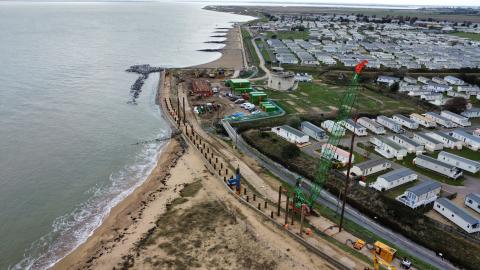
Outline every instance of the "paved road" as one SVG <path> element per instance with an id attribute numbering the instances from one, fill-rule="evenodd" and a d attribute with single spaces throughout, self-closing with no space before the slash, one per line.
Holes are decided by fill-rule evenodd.
<path id="1" fill-rule="evenodd" d="M 442 261 L 434 252 L 422 246 L 415 243 L 409 239 L 384 227 L 373 220 L 365 216 L 353 208 L 347 205 L 345 209 L 345 217 L 377 235 L 393 243 L 405 251 L 440 269 L 452 270 L 457 268 L 446 261 Z M 244 153 L 255 159 L 264 167 L 283 181 L 291 185 L 295 185 L 296 180 L 299 176 L 279 164 L 274 162 L 248 145 L 225 120 L 222 123 L 233 142 L 237 144 L 237 148 Z M 337 198 L 327 191 L 323 190 L 316 202 L 335 211 L 337 210 Z M 308 181 L 303 182 L 308 186 L 303 189 L 308 192 L 312 184 Z"/>
<path id="2" fill-rule="evenodd" d="M 265 75 L 261 77 L 249 79 L 252 81 L 259 81 L 263 80 L 268 79 L 270 73 L 269 69 L 265 66 L 265 61 L 262 54 L 259 49 L 255 42 L 255 39 L 257 38 L 252 38 L 251 41 L 252 44 L 255 49 L 256 53 L 258 56 L 260 61 L 259 66 L 259 68 L 263 70 L 265 73 Z M 252 34 L 249 29 L 247 30 Z"/>

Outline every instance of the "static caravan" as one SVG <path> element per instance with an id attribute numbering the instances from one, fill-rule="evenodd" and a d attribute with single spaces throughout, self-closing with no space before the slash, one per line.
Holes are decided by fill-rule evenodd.
<path id="1" fill-rule="evenodd" d="M 377 123 L 375 120 L 367 118 L 368 117 L 362 117 L 357 120 L 357 123 L 363 126 L 367 129 L 378 135 L 383 134 L 385 134 L 385 130 L 383 126 Z"/>
<path id="2" fill-rule="evenodd" d="M 341 123 L 335 123 L 335 122 L 331 120 L 327 120 L 323 122 L 322 121 L 321 127 L 325 129 L 330 133 L 337 136 L 344 136 L 345 134 L 345 129 L 346 128 L 342 127 Z"/>
<path id="3" fill-rule="evenodd" d="M 385 170 L 389 169 L 391 166 L 391 162 L 387 160 L 381 159 L 372 159 L 374 160 L 370 160 L 357 164 L 353 165 L 350 172 L 357 176 L 366 176 Z"/>
<path id="4" fill-rule="evenodd" d="M 444 147 L 461 150 L 463 145 L 463 143 L 459 140 L 445 133 L 438 131 L 433 131 L 425 134 L 426 135 L 434 139 L 443 143 Z"/>
<path id="5" fill-rule="evenodd" d="M 386 138 L 382 137 L 374 137 L 370 139 L 370 142 L 375 145 L 375 151 L 383 156 L 383 157 L 388 158 L 395 158 L 398 160 L 402 160 L 407 154 L 407 150 L 398 144 Z"/>
<path id="6" fill-rule="evenodd" d="M 456 127 L 456 125 L 453 121 L 438 114 L 433 112 L 428 112 L 424 114 L 425 117 L 436 122 L 438 124 L 446 128 L 452 128 Z"/>
<path id="7" fill-rule="evenodd" d="M 328 158 L 331 159 L 336 160 L 340 162 L 344 165 L 348 163 L 350 154 L 349 152 L 340 148 L 334 146 L 330 144 L 323 144 L 321 148 L 321 152 L 323 156 Z M 354 162 L 354 155 L 352 155 L 352 162 Z"/>
<path id="8" fill-rule="evenodd" d="M 279 136 L 292 143 L 299 144 L 304 144 L 309 142 L 309 136 L 302 132 L 298 130 L 287 125 L 283 125 L 281 126 L 272 128 L 271 131 L 278 135 Z"/>
<path id="9" fill-rule="evenodd" d="M 440 152 L 437 158 L 441 162 L 449 164 L 461 169 L 472 173 L 476 173 L 480 171 L 480 162 L 479 162 L 462 157 L 448 152 L 443 151 L 441 152 Z"/>
<path id="10" fill-rule="evenodd" d="M 303 121 L 301 124 L 301 131 L 303 132 L 312 138 L 318 141 L 320 141 L 328 139 L 328 136 L 325 131 L 321 128 L 307 121 Z"/>
<path id="11" fill-rule="evenodd" d="M 453 85 L 464 85 L 465 83 L 464 81 L 456 77 L 452 76 L 448 76 L 444 77 L 444 80 L 450 84 Z"/>
<path id="12" fill-rule="evenodd" d="M 448 111 L 445 110 L 441 111 L 441 116 L 442 116 L 450 120 L 459 125 L 464 127 L 471 126 L 471 123 L 468 118 L 463 116 L 449 111 Z"/>
<path id="13" fill-rule="evenodd" d="M 418 155 L 417 157 L 413 159 L 413 163 L 417 166 L 434 171 L 438 173 L 446 176 L 453 179 L 457 179 L 462 176 L 462 171 L 456 167 L 452 165 L 445 163 L 442 162 L 429 156 L 423 155 Z"/>
<path id="14" fill-rule="evenodd" d="M 464 130 L 460 129 L 457 129 L 450 132 L 449 133 L 451 136 L 461 141 L 469 148 L 477 152 L 480 148 L 480 137 L 472 135 Z"/>
<path id="15" fill-rule="evenodd" d="M 443 148 L 443 143 L 432 138 L 424 134 L 419 133 L 415 133 L 413 137 L 413 140 L 418 143 L 424 145 L 425 149 L 429 151 L 435 151 L 442 150 Z"/>
<path id="16" fill-rule="evenodd" d="M 424 152 L 424 147 L 423 145 L 418 143 L 405 135 L 400 134 L 396 134 L 388 138 L 406 149 L 408 153 L 411 153 L 420 154 Z"/>
<path id="17" fill-rule="evenodd" d="M 472 216 L 468 212 L 452 203 L 451 201 L 446 198 L 440 198 L 435 201 L 434 208 L 436 211 L 455 224 L 464 230 L 469 233 L 474 233 L 480 231 L 480 220 Z"/>
<path id="18" fill-rule="evenodd" d="M 390 130 L 396 133 L 403 133 L 403 128 L 402 130 L 401 125 L 396 122 L 392 119 L 388 117 L 384 116 L 378 116 L 376 119 L 377 122 Z"/>
<path id="19" fill-rule="evenodd" d="M 476 118 L 480 117 L 480 108 L 473 108 L 469 109 L 461 113 L 462 116 L 469 118 Z"/>
<path id="20" fill-rule="evenodd" d="M 407 189 L 405 193 L 396 198 L 399 201 L 409 207 L 414 209 L 421 206 L 426 205 L 436 200 L 440 193 L 441 189 L 441 185 L 437 182 L 430 180 L 426 180 L 426 181 Z"/>
<path id="21" fill-rule="evenodd" d="M 410 115 L 410 119 L 416 122 L 420 125 L 426 128 L 435 128 L 436 126 L 436 122 L 426 117 L 419 114 L 414 113 Z"/>
<path id="22" fill-rule="evenodd" d="M 403 184 L 416 180 L 418 176 L 413 170 L 406 168 L 401 168 L 403 169 L 398 169 L 388 173 L 382 175 L 377 178 L 375 182 L 369 186 L 379 191 L 383 191 L 388 190 Z"/>
<path id="23" fill-rule="evenodd" d="M 478 193 L 471 193 L 465 196 L 465 205 L 471 208 L 477 212 L 480 213 L 480 194 Z"/>
<path id="24" fill-rule="evenodd" d="M 347 119 L 343 124 L 344 127 L 348 130 L 354 133 L 358 136 L 367 136 L 368 134 L 365 127 L 357 123 L 356 123 L 351 119 Z"/>
<path id="25" fill-rule="evenodd" d="M 401 125 L 410 129 L 418 129 L 419 125 L 418 123 L 405 116 L 398 114 L 396 114 L 392 117 L 394 121 Z"/>

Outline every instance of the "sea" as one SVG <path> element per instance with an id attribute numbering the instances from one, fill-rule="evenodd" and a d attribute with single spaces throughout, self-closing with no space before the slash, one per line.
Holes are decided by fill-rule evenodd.
<path id="1" fill-rule="evenodd" d="M 130 87 L 139 76 L 124 71 L 133 64 L 147 64 L 163 67 L 182 67 L 209 62 L 220 57 L 219 53 L 197 51 L 201 49 L 218 48 L 221 44 L 206 43 L 218 28 L 232 27 L 233 23 L 247 21 L 249 17 L 203 10 L 202 3 L 150 2 L 0 2 L 0 269 L 47 269 L 87 239 L 113 207 L 142 183 L 153 169 L 165 143 L 154 139 L 168 138 L 170 130 L 154 100 L 160 75 L 152 73 L 146 81 L 136 105 L 126 103 L 131 100 Z"/>

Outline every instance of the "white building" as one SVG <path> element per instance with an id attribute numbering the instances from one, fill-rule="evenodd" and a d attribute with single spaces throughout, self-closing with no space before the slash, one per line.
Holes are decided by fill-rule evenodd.
<path id="1" fill-rule="evenodd" d="M 451 128 L 456 127 L 456 124 L 452 121 L 436 113 L 432 112 L 428 112 L 423 115 L 427 118 L 446 128 Z"/>
<path id="2" fill-rule="evenodd" d="M 480 171 L 480 162 L 479 162 L 462 157 L 448 152 L 444 151 L 440 152 L 437 158 L 440 161 L 444 163 L 452 165 L 458 168 L 475 174 L 476 173 Z"/>
<path id="3" fill-rule="evenodd" d="M 440 142 L 442 142 L 444 147 L 452 149 L 456 149 L 461 150 L 463 145 L 463 143 L 459 140 L 445 133 L 438 131 L 433 131 L 425 134 L 426 135 Z"/>
<path id="4" fill-rule="evenodd" d="M 419 125 L 418 123 L 405 116 L 398 114 L 394 114 L 396 115 L 393 115 L 392 119 L 399 124 L 410 129 L 418 129 Z"/>
<path id="5" fill-rule="evenodd" d="M 388 129 L 396 133 L 402 133 L 403 131 L 400 124 L 399 124 L 392 119 L 388 117 L 381 115 L 376 118 L 377 123 L 381 124 L 382 125 Z"/>
<path id="6" fill-rule="evenodd" d="M 471 193 L 465 196 L 465 205 L 471 208 L 477 212 L 480 213 L 480 194 L 478 193 Z"/>
<path id="7" fill-rule="evenodd" d="M 437 199 L 441 190 L 441 185 L 437 182 L 430 180 L 426 180 L 426 181 L 407 189 L 404 194 L 400 195 L 397 200 L 409 207 L 414 209 L 421 206 L 429 204 Z"/>
<path id="8" fill-rule="evenodd" d="M 298 130 L 287 125 L 283 125 L 281 126 L 272 128 L 271 131 L 278 135 L 279 136 L 292 143 L 299 144 L 304 144 L 309 142 L 309 136 L 302 132 Z"/>
<path id="9" fill-rule="evenodd" d="M 388 138 L 406 149 L 408 153 L 411 153 L 420 154 L 424 152 L 424 147 L 423 145 L 418 143 L 405 135 L 400 134 L 396 134 Z"/>
<path id="10" fill-rule="evenodd" d="M 433 171 L 446 176 L 453 179 L 457 179 L 462 176 L 462 171 L 456 167 L 452 165 L 445 163 L 442 162 L 429 156 L 424 155 L 422 154 L 413 159 L 413 163 L 417 166 Z"/>
<path id="11" fill-rule="evenodd" d="M 383 157 L 388 158 L 395 158 L 398 160 L 402 160 L 407 154 L 407 150 L 401 146 L 394 142 L 386 138 L 378 136 L 379 137 L 372 137 L 370 140 L 371 143 L 375 145 L 375 151 L 383 156 Z"/>
<path id="12" fill-rule="evenodd" d="M 335 122 L 331 120 L 327 120 L 323 122 L 322 121 L 321 127 L 327 130 L 328 132 L 337 136 L 344 136 L 346 131 L 345 128 L 340 124 L 342 123 L 335 123 Z"/>
<path id="13" fill-rule="evenodd" d="M 276 90 L 285 91 L 290 90 L 294 90 L 297 88 L 298 84 L 295 79 L 295 74 L 292 72 L 276 71 L 278 72 L 270 72 L 268 80 L 268 87 Z"/>
<path id="14" fill-rule="evenodd" d="M 477 152 L 480 148 L 480 137 L 475 136 L 461 129 L 457 129 L 450 132 L 449 133 L 451 136 L 461 141 L 469 148 Z"/>
<path id="15" fill-rule="evenodd" d="M 391 189 L 398 186 L 409 182 L 414 181 L 419 177 L 413 170 L 406 168 L 401 168 L 403 169 L 398 169 L 388 173 L 382 175 L 377 178 L 375 182 L 369 186 L 379 191 L 383 191 Z"/>
<path id="16" fill-rule="evenodd" d="M 357 123 L 356 123 L 351 119 L 347 119 L 343 124 L 344 127 L 348 130 L 354 133 L 358 136 L 367 136 L 368 134 L 365 127 Z"/>
<path id="17" fill-rule="evenodd" d="M 321 152 L 323 156 L 331 160 L 336 160 L 343 164 L 343 165 L 347 164 L 349 160 L 350 154 L 349 152 L 340 148 L 334 146 L 330 144 L 323 144 L 321 148 Z M 352 155 L 352 162 L 354 162 L 354 155 Z"/>
<path id="18" fill-rule="evenodd" d="M 448 76 L 444 77 L 444 80 L 450 84 L 453 85 L 464 85 L 465 83 L 464 81 L 460 79 L 453 76 Z"/>
<path id="19" fill-rule="evenodd" d="M 429 151 L 435 151 L 442 150 L 443 148 L 443 143 L 432 138 L 424 134 L 419 133 L 415 133 L 413 136 L 413 140 L 418 143 L 424 145 L 425 149 Z"/>
<path id="20" fill-rule="evenodd" d="M 378 135 L 380 134 L 384 134 L 386 133 L 384 127 L 376 122 L 375 120 L 367 118 L 368 117 L 362 117 L 357 120 L 357 123 L 363 126 L 367 129 Z"/>
<path id="21" fill-rule="evenodd" d="M 471 123 L 468 118 L 463 116 L 449 111 L 448 111 L 445 110 L 441 111 L 441 116 L 442 116 L 450 120 L 459 125 L 464 127 L 471 126 Z"/>
<path id="22" fill-rule="evenodd" d="M 458 207 L 449 200 L 445 198 L 440 198 L 435 201 L 434 205 L 434 209 L 439 213 L 452 222 L 464 230 L 469 233 L 474 233 L 480 231 L 480 220 L 474 217 L 467 212 L 463 209 Z"/>
<path id="23" fill-rule="evenodd" d="M 382 76 L 378 76 L 377 81 L 379 83 L 385 84 L 389 86 L 393 85 L 396 82 L 400 81 L 400 78 L 395 77 L 391 76 L 384 76 L 380 75 Z"/>
<path id="24" fill-rule="evenodd" d="M 386 170 L 390 168 L 391 168 L 391 162 L 387 160 L 381 159 L 375 159 L 371 160 L 368 160 L 364 162 L 357 164 L 353 165 L 351 169 L 351 173 L 352 173 L 356 176 L 366 176 L 377 173 L 378 172 Z"/>
<path id="25" fill-rule="evenodd" d="M 473 108 L 469 109 L 461 113 L 462 116 L 469 118 L 476 118 L 480 117 L 480 108 Z"/>
<path id="26" fill-rule="evenodd" d="M 427 128 L 435 128 L 436 126 L 436 122 L 426 117 L 419 114 L 413 113 L 410 115 L 410 119 L 411 119 L 416 122 L 420 125 Z"/>
<path id="27" fill-rule="evenodd" d="M 312 138 L 318 141 L 320 141 L 328 139 L 328 136 L 325 131 L 321 128 L 307 121 L 303 121 L 301 124 L 301 131 L 303 132 Z"/>

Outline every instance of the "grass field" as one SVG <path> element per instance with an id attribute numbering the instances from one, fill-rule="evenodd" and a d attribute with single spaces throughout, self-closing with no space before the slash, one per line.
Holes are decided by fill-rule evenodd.
<path id="1" fill-rule="evenodd" d="M 451 34 L 459 37 L 468 38 L 475 41 L 480 41 L 480 34 L 475 33 L 459 32 L 455 32 Z"/>
<path id="2" fill-rule="evenodd" d="M 267 37 L 270 38 L 271 38 L 276 35 L 277 39 L 282 39 L 280 40 L 287 39 L 308 39 L 309 35 L 309 32 L 307 31 L 280 31 L 276 32 L 267 32 Z"/>
<path id="3" fill-rule="evenodd" d="M 256 39 L 255 41 L 256 45 L 259 49 L 264 59 L 265 63 L 271 62 L 270 54 L 268 52 L 266 48 L 267 45 L 260 39 Z"/>
<path id="4" fill-rule="evenodd" d="M 299 87 L 296 91 L 288 92 L 283 92 L 270 90 L 266 90 L 267 94 L 283 108 L 288 113 L 324 113 L 336 110 L 342 95 L 346 90 L 346 86 L 334 86 L 318 83 L 299 83 Z M 405 101 L 393 99 L 367 89 L 361 89 L 357 99 L 357 105 L 360 112 L 367 113 L 391 113 L 400 111 L 405 112 L 414 112 L 415 108 L 409 103 Z"/>

